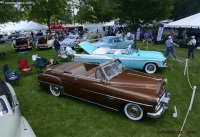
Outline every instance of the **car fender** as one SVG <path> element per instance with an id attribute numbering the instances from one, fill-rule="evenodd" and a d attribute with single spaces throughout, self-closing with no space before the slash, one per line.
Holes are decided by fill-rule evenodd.
<path id="1" fill-rule="evenodd" d="M 50 85 L 50 84 L 57 85 L 61 87 L 62 87 L 62 80 L 59 78 L 55 76 L 46 74 L 39 74 L 38 76 L 38 80 L 40 81 L 37 81 L 41 84 L 45 84 Z"/>
<path id="2" fill-rule="evenodd" d="M 20 137 L 36 137 L 36 136 L 31 127 L 26 119 L 22 116 L 21 119 L 20 130 L 21 128 L 20 133 Z"/>

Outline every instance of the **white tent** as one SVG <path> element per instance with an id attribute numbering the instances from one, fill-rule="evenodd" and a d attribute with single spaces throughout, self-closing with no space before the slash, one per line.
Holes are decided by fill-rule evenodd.
<path id="1" fill-rule="evenodd" d="M 171 23 L 165 24 L 164 27 L 177 28 L 200 28 L 200 13 L 196 13 L 198 14 L 195 14 L 191 16 L 178 20 Z"/>
<path id="2" fill-rule="evenodd" d="M 84 28 L 86 28 L 91 32 L 97 32 L 97 28 L 98 30 L 99 31 L 103 31 L 102 25 L 104 24 L 100 24 L 96 23 L 92 24 L 88 23 L 89 24 L 84 24 Z"/>
<path id="3" fill-rule="evenodd" d="M 116 21 L 110 21 L 112 22 L 108 22 L 101 26 L 106 27 L 112 26 L 110 27 L 114 26 L 115 22 Z"/>
<path id="4" fill-rule="evenodd" d="M 3 24 L 0 25 L 0 31 L 6 31 L 4 32 L 11 31 L 20 31 L 35 30 L 43 30 L 43 29 L 47 30 L 48 28 L 48 26 L 44 25 L 31 21 L 19 21 L 21 22 L 14 23 L 10 22 Z"/>

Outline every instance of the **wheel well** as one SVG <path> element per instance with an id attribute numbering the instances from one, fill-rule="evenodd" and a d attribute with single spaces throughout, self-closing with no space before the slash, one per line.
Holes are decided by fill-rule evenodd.
<path id="1" fill-rule="evenodd" d="M 135 104 L 141 107 L 141 108 L 144 112 L 144 107 L 143 109 L 144 106 L 133 102 L 129 102 L 125 101 L 126 102 L 123 102 L 120 108 L 120 111 L 125 111 L 123 110 L 126 104 L 131 103 Z"/>

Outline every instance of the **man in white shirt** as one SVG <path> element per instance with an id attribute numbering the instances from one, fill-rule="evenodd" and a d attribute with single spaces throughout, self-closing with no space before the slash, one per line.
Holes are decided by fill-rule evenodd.
<path id="1" fill-rule="evenodd" d="M 190 53 L 192 53 L 192 59 L 194 59 L 194 51 L 196 44 L 195 36 L 191 36 L 191 38 L 189 42 L 188 43 L 189 48 L 188 53 L 188 58 L 190 58 Z"/>

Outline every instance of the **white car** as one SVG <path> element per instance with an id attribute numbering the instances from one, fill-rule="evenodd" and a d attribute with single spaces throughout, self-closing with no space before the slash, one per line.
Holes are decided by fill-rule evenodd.
<path id="1" fill-rule="evenodd" d="M 5 83 L 1 78 L 0 81 L 0 136 L 3 137 L 36 137 L 36 136 L 28 122 L 21 114 L 19 107 L 19 102 L 13 88 L 9 83 Z"/>
<path id="2" fill-rule="evenodd" d="M 60 43 L 61 47 L 64 48 L 68 46 L 73 47 L 75 47 L 76 43 L 76 41 L 81 41 L 79 40 L 83 38 L 78 35 L 71 35 L 69 36 L 62 41 Z"/>

